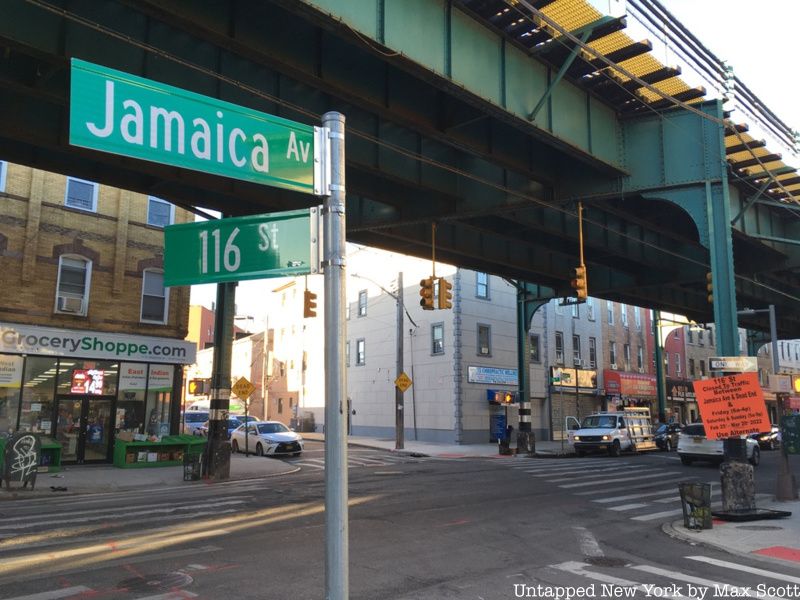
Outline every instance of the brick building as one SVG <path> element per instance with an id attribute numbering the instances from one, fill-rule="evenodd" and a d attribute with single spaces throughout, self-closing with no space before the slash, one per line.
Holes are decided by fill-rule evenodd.
<path id="1" fill-rule="evenodd" d="M 163 226 L 191 220 L 191 214 L 160 199 L 0 161 L 0 269 L 4 280 L 0 294 L 0 431 L 33 431 L 52 436 L 63 445 L 63 462 L 110 461 L 116 432 L 160 434 L 178 431 L 182 366 L 194 362 L 195 345 L 182 341 L 187 332 L 189 288 L 167 288 L 163 285 Z"/>

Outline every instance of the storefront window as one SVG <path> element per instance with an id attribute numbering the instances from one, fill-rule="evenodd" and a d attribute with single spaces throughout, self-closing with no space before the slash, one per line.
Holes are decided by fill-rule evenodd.
<path id="1" fill-rule="evenodd" d="M 73 359 L 68 360 L 62 360 L 59 365 L 58 384 L 58 394 L 94 395 L 116 395 L 118 376 L 118 363 L 110 361 Z"/>
<path id="2" fill-rule="evenodd" d="M 145 422 L 145 398 L 147 382 L 147 365 L 140 363 L 121 363 L 119 377 L 119 390 L 117 399 L 116 418 L 116 431 L 124 431 L 132 433 L 143 433 Z"/>
<path id="3" fill-rule="evenodd" d="M 22 378 L 23 357 L 14 355 L 0 355 L 0 435 L 13 432 L 16 428 L 19 409 L 20 386 Z"/>
<path id="4" fill-rule="evenodd" d="M 29 356 L 25 362 L 25 368 L 21 412 L 19 427 L 19 431 L 30 431 L 48 434 L 52 432 L 53 401 L 57 368 L 57 358 L 42 356 Z"/>
<path id="5" fill-rule="evenodd" d="M 169 365 L 149 365 L 148 375 L 147 406 L 146 412 L 147 418 L 145 434 L 150 435 L 168 435 L 170 431 L 170 406 L 174 375 L 174 367 Z"/>

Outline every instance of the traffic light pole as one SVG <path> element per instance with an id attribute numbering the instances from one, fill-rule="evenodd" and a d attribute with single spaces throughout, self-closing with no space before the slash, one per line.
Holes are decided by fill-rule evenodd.
<path id="1" fill-rule="evenodd" d="M 397 284 L 398 287 L 396 299 L 397 311 L 397 330 L 396 335 L 397 339 L 396 360 L 396 377 L 399 377 L 404 371 L 404 364 L 403 360 L 404 348 L 404 340 L 403 335 L 404 319 L 403 314 L 404 310 L 403 295 L 403 274 L 402 271 L 398 273 Z M 404 406 L 403 391 L 397 386 L 395 386 L 395 413 L 396 449 L 404 449 Z"/>
<path id="2" fill-rule="evenodd" d="M 230 477 L 230 447 L 227 437 L 227 425 L 231 387 L 231 367 L 236 283 L 218 283 L 215 310 L 214 347 L 209 409 L 209 426 L 204 475 L 213 480 L 224 480 Z"/>

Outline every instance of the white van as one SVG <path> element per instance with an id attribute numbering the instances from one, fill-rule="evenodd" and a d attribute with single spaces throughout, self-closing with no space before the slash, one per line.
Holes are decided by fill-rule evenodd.
<path id="1" fill-rule="evenodd" d="M 593 414 L 584 418 L 581 423 L 580 428 L 571 436 L 573 445 L 578 456 L 583 456 L 589 451 L 605 450 L 612 456 L 618 456 L 623 451 L 638 451 L 655 449 L 649 409 L 645 408 L 626 408 L 621 412 L 602 412 Z"/>

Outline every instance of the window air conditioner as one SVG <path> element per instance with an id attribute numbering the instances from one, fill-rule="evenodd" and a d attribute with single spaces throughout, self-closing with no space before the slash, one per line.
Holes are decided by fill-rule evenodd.
<path id="1" fill-rule="evenodd" d="M 639 373 L 644 373 L 645 371 L 643 367 L 639 367 L 638 370 Z"/>
<path id="2" fill-rule="evenodd" d="M 616 370 L 618 368 L 616 363 L 612 363 L 611 362 L 610 367 L 612 370 Z"/>
<path id="3" fill-rule="evenodd" d="M 83 303 L 83 299 L 81 298 L 62 296 L 58 296 L 57 307 L 59 312 L 72 313 L 82 313 Z"/>

